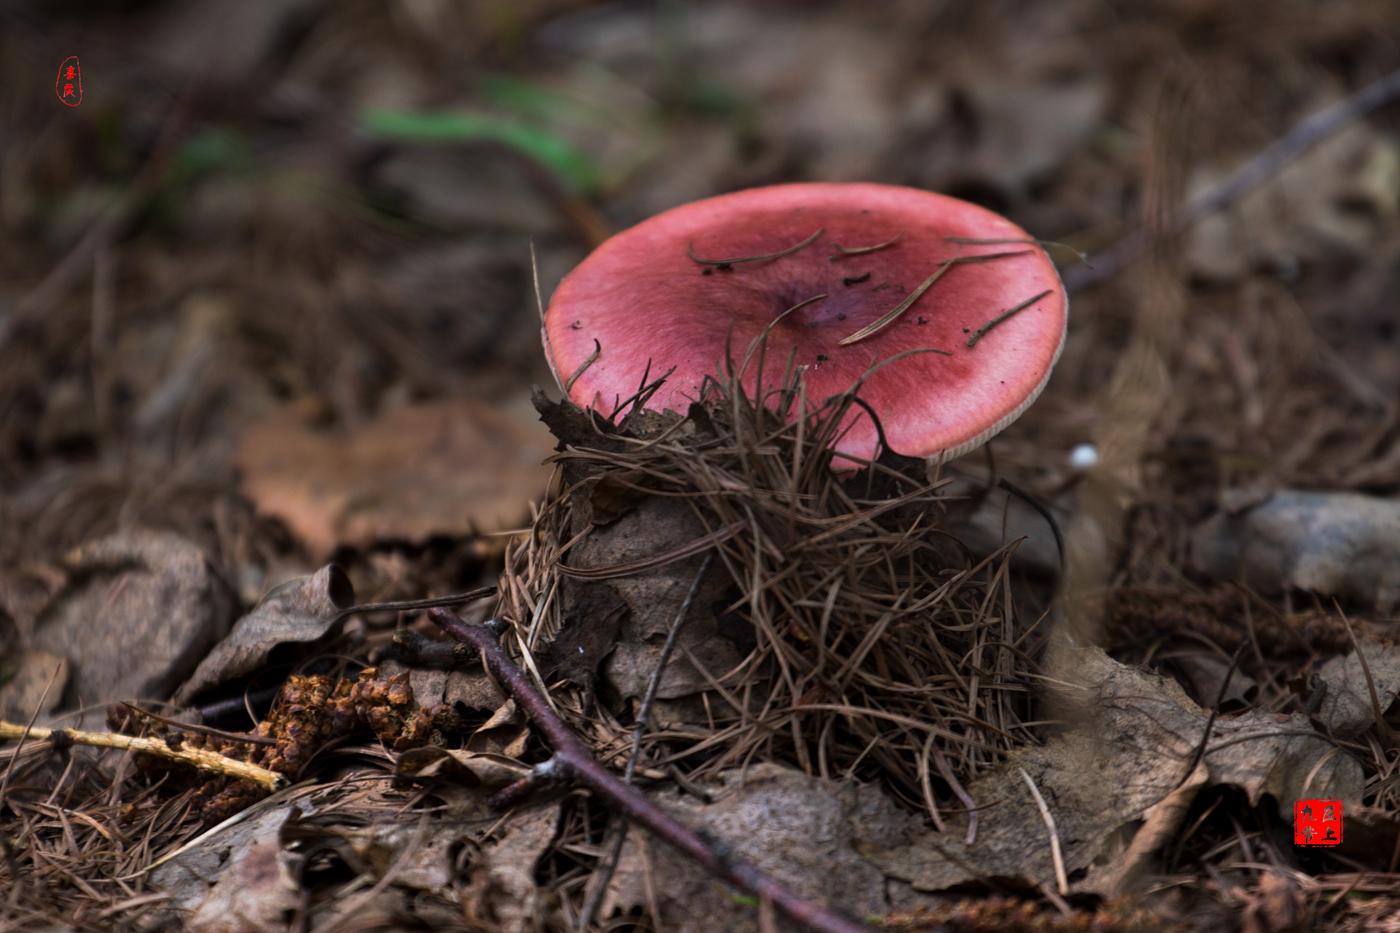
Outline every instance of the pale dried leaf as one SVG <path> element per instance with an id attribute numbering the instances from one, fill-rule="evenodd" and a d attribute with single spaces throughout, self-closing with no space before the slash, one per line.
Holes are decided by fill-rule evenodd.
<path id="1" fill-rule="evenodd" d="M 246 491 L 262 511 L 282 519 L 316 554 L 328 554 L 338 546 L 366 546 L 385 540 L 420 542 L 436 535 L 460 536 L 514 526 L 527 516 L 529 501 L 543 492 L 550 472 L 541 465 L 552 445 L 540 426 L 471 398 L 397 408 L 355 429 L 335 433 L 310 430 L 293 416 L 271 419 L 248 430 L 237 452 Z"/>
<path id="2" fill-rule="evenodd" d="M 1316 717 L 1334 734 L 1343 737 L 1357 736 L 1376 722 L 1378 716 L 1384 716 L 1400 694 L 1400 647 L 1364 640 L 1359 643 L 1359 650 L 1345 656 L 1330 659 L 1316 672 L 1327 688 Z M 1378 705 L 1373 701 L 1370 684 L 1374 685 Z"/>

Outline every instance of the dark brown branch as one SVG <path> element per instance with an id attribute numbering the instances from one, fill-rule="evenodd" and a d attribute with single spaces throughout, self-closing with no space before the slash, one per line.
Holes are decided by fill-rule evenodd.
<path id="1" fill-rule="evenodd" d="M 435 609 L 429 611 L 430 619 L 453 638 L 478 650 L 485 666 L 551 745 L 556 768 L 567 768 L 575 779 L 627 816 L 684 854 L 710 873 L 772 905 L 787 918 L 811 930 L 847 933 L 869 929 L 818 904 L 801 898 L 751 864 L 722 854 L 699 834 L 674 819 L 638 789 L 623 782 L 595 760 L 581 741 L 572 733 L 484 626 L 466 623 L 450 611 Z"/>
<path id="2" fill-rule="evenodd" d="M 1145 252 L 1156 234 L 1168 237 L 1180 235 L 1205 218 L 1236 203 L 1292 162 L 1351 123 L 1400 97 L 1400 69 L 1364 87 L 1350 96 L 1301 119 L 1286 133 L 1252 157 L 1216 187 L 1208 191 L 1168 219 L 1161 232 L 1139 227 L 1092 257 L 1090 265 L 1071 268 L 1063 273 L 1063 283 L 1069 292 L 1100 283 L 1112 277 Z"/>

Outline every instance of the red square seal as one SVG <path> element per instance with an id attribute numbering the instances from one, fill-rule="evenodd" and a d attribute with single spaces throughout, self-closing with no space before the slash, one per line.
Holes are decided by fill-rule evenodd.
<path id="1" fill-rule="evenodd" d="M 1341 801 L 1308 799 L 1295 801 L 1294 810 L 1294 843 L 1300 846 L 1336 846 L 1341 842 L 1343 827 L 1343 806 Z"/>

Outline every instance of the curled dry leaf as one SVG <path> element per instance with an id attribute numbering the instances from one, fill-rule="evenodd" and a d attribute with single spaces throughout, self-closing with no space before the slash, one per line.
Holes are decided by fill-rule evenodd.
<path id="1" fill-rule="evenodd" d="M 1293 587 L 1360 601 L 1387 613 L 1400 603 L 1400 501 L 1347 493 L 1285 490 L 1236 512 L 1224 511 L 1204 522 L 1193 534 L 1191 560 L 1198 571 L 1218 579 L 1243 578 L 1251 587 L 1270 593 Z"/>
<path id="2" fill-rule="evenodd" d="M 422 541 L 436 535 L 461 536 L 508 527 L 528 517 L 528 502 L 543 491 L 550 472 L 540 465 L 550 450 L 549 438 L 540 427 L 474 399 L 456 399 L 392 410 L 354 430 L 335 433 L 313 431 L 291 416 L 270 420 L 250 429 L 242 438 L 237 457 L 244 476 L 244 489 L 262 511 L 279 517 L 316 554 L 327 555 L 338 546 L 367 546 L 383 540 Z"/>
<path id="3" fill-rule="evenodd" d="M 502 754 L 430 746 L 406 751 L 399 756 L 395 776 L 422 780 L 440 778 L 469 786 L 502 787 L 527 775 L 531 769 L 515 760 Z"/>
<path id="4" fill-rule="evenodd" d="M 513 812 L 504 827 L 504 836 L 473 858 L 470 884 L 461 899 L 466 919 L 482 929 L 500 930 L 504 933 L 522 933 L 540 928 L 546 892 L 541 891 L 535 880 L 535 866 L 554 838 L 559 820 L 558 805 L 541 805 Z"/>
<path id="5" fill-rule="evenodd" d="M 330 563 L 313 575 L 289 581 L 269 591 L 257 605 L 237 622 L 228 636 L 211 651 L 176 695 L 177 702 L 184 703 L 208 689 L 246 675 L 262 667 L 275 649 L 284 644 L 312 645 L 334 634 L 342 611 L 354 605 L 354 591 L 351 582 L 339 567 Z"/>
<path id="6" fill-rule="evenodd" d="M 197 547 L 178 535 L 134 529 L 79 546 L 59 563 L 67 579 L 34 619 L 30 649 L 68 659 L 70 678 L 67 701 L 91 704 L 118 700 L 165 698 L 228 629 L 235 611 L 235 595 Z M 46 682 L 52 670 L 33 675 Z"/>
<path id="7" fill-rule="evenodd" d="M 890 874 L 931 892 L 978 879 L 1015 879 L 1055 885 L 1051 848 L 1043 818 L 1020 773 L 1023 768 L 1037 785 L 1055 819 L 1067 873 L 1090 869 L 1079 887 L 1099 891 L 1123 881 L 1122 871 L 1089 866 L 1109 850 L 1124 825 L 1142 820 L 1152 846 L 1171 837 L 1188 808 L 1191 785 L 1226 784 L 1240 787 L 1255 806 L 1271 794 L 1284 816 L 1294 798 L 1319 797 L 1358 802 L 1365 781 L 1359 763 L 1315 733 L 1305 718 L 1252 712 L 1215 719 L 1205 753 L 1193 768 L 1209 716 L 1172 680 L 1120 664 L 1098 649 L 1065 648 L 1054 668 L 1059 671 L 1061 699 L 1082 724 L 1042 745 L 1015 752 L 1006 766 L 972 783 L 967 789 L 980 808 L 976 839 L 966 844 L 967 814 L 952 817 L 946 835 L 921 829 L 912 836 L 886 839 L 881 850 L 867 853 Z M 1131 849 L 1132 858 L 1140 861 L 1150 853 Z"/>
<path id="8" fill-rule="evenodd" d="M 433 746 L 409 750 L 400 755 L 396 768 L 396 776 L 422 779 L 443 778 L 475 786 L 499 787 L 524 777 L 531 769 L 519 761 L 529 737 L 529 729 L 513 700 L 507 699 L 468 739 L 463 748 L 451 749 Z"/>
<path id="9" fill-rule="evenodd" d="M 1352 654 L 1330 659 L 1318 671 L 1318 676 L 1327 688 L 1316 718 L 1336 736 L 1351 737 L 1364 732 L 1381 717 L 1385 715 L 1400 693 L 1400 646 L 1384 645 L 1372 640 L 1363 640 Z M 1376 694 L 1373 702 L 1371 690 L 1373 684 Z"/>

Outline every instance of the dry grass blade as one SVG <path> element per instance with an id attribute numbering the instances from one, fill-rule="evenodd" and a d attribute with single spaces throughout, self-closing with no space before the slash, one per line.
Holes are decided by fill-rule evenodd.
<path id="1" fill-rule="evenodd" d="M 764 262 L 782 258 L 795 253 L 814 243 L 825 232 L 825 228 L 819 228 L 809 236 L 790 246 L 774 252 L 763 254 L 722 259 L 709 259 L 696 256 L 691 245 L 687 247 L 687 254 L 690 259 L 698 264 L 722 269 L 740 264 Z"/>
<path id="2" fill-rule="evenodd" d="M 873 245 L 858 247 L 844 247 L 839 244 L 833 243 L 833 247 L 838 252 L 829 258 L 834 262 L 846 257 L 869 254 L 889 248 L 895 245 L 903 239 L 905 233 L 901 231 L 889 239 Z"/>

